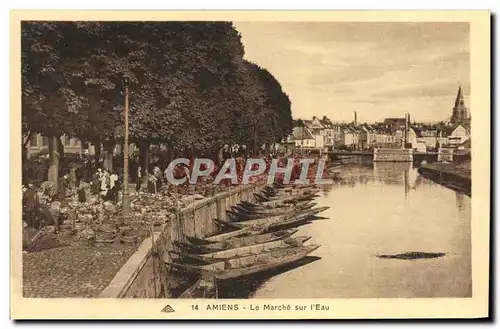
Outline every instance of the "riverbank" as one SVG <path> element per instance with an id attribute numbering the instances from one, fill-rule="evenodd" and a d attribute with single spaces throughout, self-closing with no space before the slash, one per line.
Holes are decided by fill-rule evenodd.
<path id="1" fill-rule="evenodd" d="M 453 163 L 434 163 L 423 165 L 417 171 L 424 176 L 434 181 L 451 189 L 463 192 L 470 196 L 471 194 L 471 161 L 459 164 Z"/>

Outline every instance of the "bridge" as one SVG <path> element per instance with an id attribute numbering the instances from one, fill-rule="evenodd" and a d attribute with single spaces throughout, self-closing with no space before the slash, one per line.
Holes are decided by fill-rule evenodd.
<path id="1" fill-rule="evenodd" d="M 332 151 L 325 152 L 330 159 L 340 159 L 344 157 L 374 157 L 374 151 L 354 151 L 350 152 Z M 413 151 L 413 160 L 418 161 L 425 160 L 436 161 L 438 156 L 440 153 L 436 151 L 421 152 Z M 451 153 L 454 159 L 459 160 L 463 159 L 470 158 L 471 152 L 470 150 L 455 150 Z"/>
<path id="2" fill-rule="evenodd" d="M 325 153 L 329 154 L 327 155 L 344 156 L 373 156 L 373 151 L 359 151 L 347 152 L 333 151 L 329 151 Z"/>

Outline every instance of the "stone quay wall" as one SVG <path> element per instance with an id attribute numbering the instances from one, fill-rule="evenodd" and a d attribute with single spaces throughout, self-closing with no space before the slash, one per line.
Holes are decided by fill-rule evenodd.
<path id="1" fill-rule="evenodd" d="M 438 154 L 437 161 L 440 162 L 445 162 L 443 161 L 449 162 L 453 162 L 454 158 L 454 149 L 450 148 L 439 148 L 438 150 Z"/>
<path id="2" fill-rule="evenodd" d="M 175 241 L 185 241 L 185 236 L 192 236 L 200 238 L 211 235 L 217 232 L 218 228 L 213 219 L 226 219 L 226 211 L 241 201 L 252 201 L 254 192 L 258 191 L 260 187 L 256 185 L 248 185 L 235 187 L 207 199 L 196 201 L 190 206 L 180 210 L 175 220 L 169 221 L 158 231 L 152 232 L 151 237 L 143 241 L 138 249 L 118 272 L 110 283 L 100 294 L 99 298 L 173 298 L 174 292 L 186 285 L 182 277 L 168 272 L 164 259 L 169 261 L 170 255 L 166 250 L 176 250 Z"/>
<path id="3" fill-rule="evenodd" d="M 377 148 L 379 149 L 374 149 L 374 153 L 373 160 L 375 162 L 413 162 L 413 149 L 403 149 Z"/>
<path id="4" fill-rule="evenodd" d="M 429 179 L 434 181 L 451 189 L 459 191 L 471 196 L 471 181 L 470 162 L 464 166 L 462 165 L 438 163 L 435 163 L 423 165 L 418 169 L 418 172 Z"/>

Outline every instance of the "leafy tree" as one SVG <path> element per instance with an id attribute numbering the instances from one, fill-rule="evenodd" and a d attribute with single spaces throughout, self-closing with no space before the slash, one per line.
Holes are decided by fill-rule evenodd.
<path id="1" fill-rule="evenodd" d="M 241 37 L 230 22 L 25 22 L 22 27 L 23 131 L 26 142 L 32 133 L 40 133 L 48 137 L 51 160 L 50 179 L 57 183 L 58 171 L 58 149 L 62 148 L 59 137 L 63 134 L 94 143 L 99 157 L 101 142 L 104 148 L 106 166 L 112 168 L 111 156 L 114 146 L 123 140 L 123 100 L 121 77 L 127 72 L 131 77 L 129 104 L 130 141 L 139 144 L 144 169 L 148 167 L 147 153 L 150 143 L 166 143 L 171 151 L 194 154 L 218 152 L 223 144 L 262 144 L 280 140 L 291 132 L 292 123 L 289 99 L 270 72 L 242 59 L 244 53 Z"/>
<path id="2" fill-rule="evenodd" d="M 280 141 L 291 133 L 293 122 L 290 108 L 291 104 L 288 95 L 284 93 L 280 84 L 270 72 L 253 63 L 246 62 L 246 72 L 249 76 L 249 80 L 245 86 L 247 102 L 251 107 L 247 113 L 251 116 L 241 122 L 251 128 L 249 136 L 254 145 L 261 145 L 265 143 L 268 146 L 272 143 Z"/>
<path id="3" fill-rule="evenodd" d="M 49 138 L 49 154 L 50 160 L 49 179 L 57 184 L 59 168 L 59 159 L 62 147 L 60 143 L 60 135 L 65 134 L 71 134 L 71 125 L 74 115 L 85 103 L 85 99 L 77 94 L 73 85 L 79 78 L 72 68 L 73 62 L 69 54 L 75 50 L 66 43 L 71 37 L 74 28 L 72 24 L 44 22 L 22 22 L 22 49 L 21 53 L 22 59 L 22 117 L 24 133 L 28 135 L 39 133 Z"/>

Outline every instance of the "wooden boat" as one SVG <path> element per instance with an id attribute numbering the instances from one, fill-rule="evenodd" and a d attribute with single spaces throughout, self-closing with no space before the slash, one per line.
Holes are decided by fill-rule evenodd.
<path id="1" fill-rule="evenodd" d="M 309 215 L 310 211 L 304 211 L 300 213 L 296 214 L 284 214 L 268 216 L 260 218 L 243 221 L 234 221 L 230 219 L 220 220 L 222 219 L 214 219 L 215 222 L 220 226 L 230 225 L 239 223 L 245 226 L 244 227 L 248 226 L 252 226 L 261 227 L 267 224 L 272 224 L 272 223 L 286 220 L 288 218 L 295 216 L 305 216 Z"/>
<path id="2" fill-rule="evenodd" d="M 277 215 L 243 221 L 236 222 L 224 220 L 215 220 L 218 224 L 223 225 L 228 225 L 238 227 L 243 227 L 250 226 L 255 227 L 264 226 L 281 222 L 291 219 L 294 217 L 297 219 L 304 218 L 309 218 L 326 210 L 330 207 L 319 207 L 319 208 L 303 210 L 295 213 L 289 214 Z"/>
<path id="3" fill-rule="evenodd" d="M 321 191 L 322 190 L 318 188 L 308 187 L 301 188 L 297 186 L 291 187 L 292 186 L 288 186 L 280 189 L 270 188 L 272 187 L 266 187 L 260 192 L 263 196 L 268 197 L 272 197 L 293 196 L 312 194 L 317 193 Z"/>
<path id="4" fill-rule="evenodd" d="M 290 209 L 283 211 L 268 213 L 252 212 L 254 213 L 230 211 L 232 210 L 226 211 L 227 215 L 226 219 L 222 221 L 232 222 L 236 222 L 245 221 L 256 219 L 284 215 L 291 215 L 306 211 L 311 209 L 312 205 L 311 206 L 303 209 Z"/>
<path id="5" fill-rule="evenodd" d="M 216 284 L 215 279 L 211 278 L 200 278 L 197 282 L 180 295 L 178 298 L 183 299 L 197 299 L 195 298 L 213 299 L 218 298 L 217 288 Z"/>
<path id="6" fill-rule="evenodd" d="M 206 244 L 210 243 L 223 241 L 229 239 L 238 237 L 249 236 L 258 234 L 263 233 L 262 228 L 249 226 L 242 229 L 234 230 L 229 232 L 223 233 L 218 234 L 200 239 L 199 238 L 186 236 L 185 238 L 190 242 L 196 244 L 203 244 L 204 240 Z"/>
<path id="7" fill-rule="evenodd" d="M 269 242 L 240 247 L 231 249 L 200 254 L 188 253 L 184 252 L 170 251 L 172 253 L 183 258 L 191 259 L 208 262 L 216 262 L 260 253 L 268 251 L 301 246 L 312 237 L 308 236 L 300 236 L 302 237 L 287 238 Z"/>
<path id="8" fill-rule="evenodd" d="M 316 205 L 316 203 L 312 203 L 309 201 L 305 201 L 307 202 L 302 202 L 296 205 L 287 205 L 280 207 L 270 207 L 266 208 L 258 207 L 252 207 L 247 205 L 241 204 L 236 205 L 231 207 L 231 211 L 239 213 L 246 213 L 250 214 L 254 213 L 271 214 L 277 214 L 293 209 L 305 209 L 310 208 Z"/>
<path id="9" fill-rule="evenodd" d="M 314 187 L 306 185 L 287 185 L 286 187 L 278 189 L 276 188 L 268 187 L 268 186 L 263 188 L 260 192 L 265 194 L 272 195 L 278 195 L 286 193 L 287 193 L 310 194 L 315 192 L 316 191 L 321 190 L 317 187 Z"/>
<path id="10" fill-rule="evenodd" d="M 213 278 L 219 280 L 224 280 L 242 277 L 271 269 L 295 262 L 305 257 L 321 246 L 319 245 L 308 245 L 306 246 L 294 247 L 283 249 L 270 251 L 213 263 L 202 265 L 190 265 L 164 261 L 166 264 L 181 269 L 197 274 L 203 277 Z"/>
<path id="11" fill-rule="evenodd" d="M 229 218 L 229 221 L 244 221 L 253 219 L 257 219 L 271 216 L 282 215 L 291 215 L 305 211 L 310 209 L 316 205 L 315 203 L 302 207 L 292 207 L 287 209 L 283 208 L 279 210 L 272 212 L 251 212 L 243 210 L 238 211 L 228 210 L 226 212 Z"/>
<path id="12" fill-rule="evenodd" d="M 288 202 L 295 202 L 302 201 L 311 200 L 319 196 L 320 195 L 314 194 L 306 194 L 294 196 L 284 196 L 266 197 L 265 195 L 258 193 L 253 193 L 254 197 L 256 201 L 261 202 L 275 201 Z"/>
<path id="13" fill-rule="evenodd" d="M 299 217 L 293 216 L 291 218 L 280 221 L 267 224 L 261 226 L 265 232 L 273 232 L 278 230 L 282 230 L 291 228 L 295 228 L 299 226 L 305 225 L 311 222 L 316 219 L 316 215 L 310 216 L 303 216 Z M 230 227 L 241 228 L 245 228 L 244 222 L 236 222 L 227 224 L 226 225 Z"/>
<path id="14" fill-rule="evenodd" d="M 272 209 L 285 208 L 304 205 L 308 204 L 313 200 L 304 200 L 306 201 L 289 202 L 271 201 L 259 203 L 256 203 L 245 201 L 240 202 L 238 205 L 242 207 L 254 210 L 261 209 L 261 210 Z"/>
<path id="15" fill-rule="evenodd" d="M 240 202 L 245 204 L 246 205 L 253 205 L 251 204 L 264 208 L 271 208 L 287 206 L 294 205 L 307 202 L 311 202 L 314 198 L 307 198 L 304 200 L 298 200 L 294 197 L 285 197 L 277 200 L 265 201 L 247 202 Z"/>
<path id="16" fill-rule="evenodd" d="M 201 240 L 201 244 L 197 244 L 178 242 L 174 243 L 186 252 L 205 253 L 214 252 L 224 250 L 258 244 L 278 240 L 290 237 L 298 231 L 298 229 L 289 229 L 287 230 L 275 231 L 256 235 L 233 238 L 226 240 L 214 243 L 205 240 Z"/>
<path id="17" fill-rule="evenodd" d="M 302 201 L 310 201 L 319 196 L 320 195 L 314 194 L 310 194 L 295 196 L 286 196 L 270 197 L 266 197 L 258 193 L 254 193 L 254 197 L 257 202 L 260 203 L 264 203 L 268 202 L 273 201 L 280 203 L 294 203 Z"/>
<path id="18" fill-rule="evenodd" d="M 295 185 L 294 183 L 293 187 L 288 184 L 278 183 L 274 182 L 272 186 L 265 186 L 264 189 L 284 190 L 291 188 L 296 189 L 307 189 L 314 188 L 314 184 L 313 186 L 309 185 Z"/>

